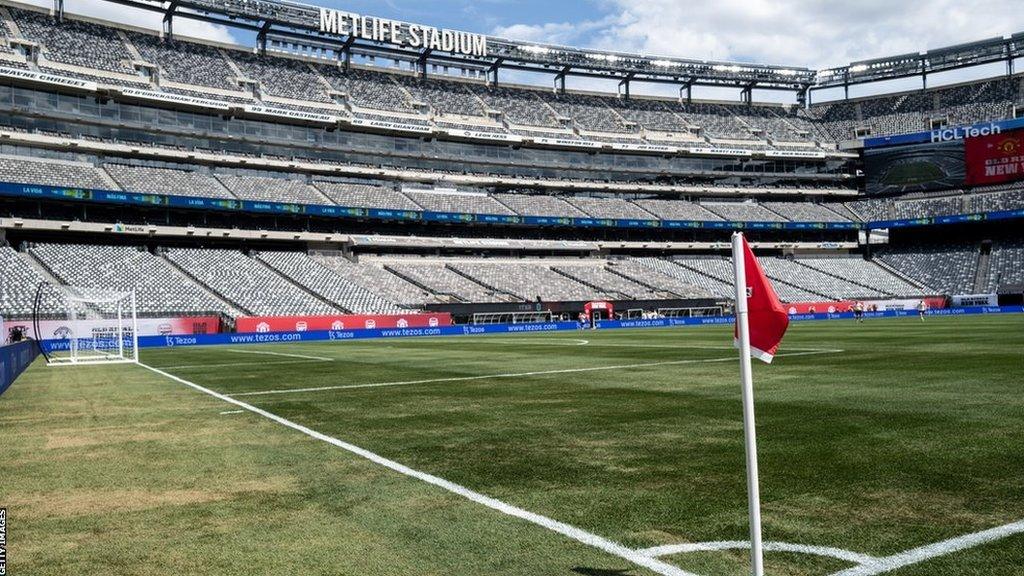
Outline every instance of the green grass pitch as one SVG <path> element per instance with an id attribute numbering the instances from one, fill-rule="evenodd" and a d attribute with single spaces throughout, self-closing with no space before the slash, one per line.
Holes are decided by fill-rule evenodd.
<path id="1" fill-rule="evenodd" d="M 946 175 L 938 165 L 924 160 L 897 163 L 889 169 L 882 179 L 882 183 L 889 186 L 905 186 L 925 183 L 944 178 Z"/>
<path id="2" fill-rule="evenodd" d="M 388 468 L 139 366 L 51 368 L 36 364 L 0 398 L 0 506 L 7 507 L 10 574 L 198 575 L 654 575 L 625 559 Z M 143 350 L 142 362 L 266 411 L 282 418 L 517 507 L 573 526 L 636 550 L 666 545 L 747 540 L 745 475 L 738 367 L 729 326 L 158 350 Z M 829 547 L 878 558 L 1024 520 L 1024 315 L 999 316 L 794 323 L 773 366 L 754 364 L 765 541 Z M 1018 576 L 1024 563 L 1024 533 L 941 552 L 884 573 L 899 576 L 963 575 Z M 727 549 L 661 555 L 660 560 L 694 575 L 745 575 L 748 551 Z M 768 575 L 828 575 L 857 566 L 848 559 L 789 551 L 769 551 L 765 560 Z"/>

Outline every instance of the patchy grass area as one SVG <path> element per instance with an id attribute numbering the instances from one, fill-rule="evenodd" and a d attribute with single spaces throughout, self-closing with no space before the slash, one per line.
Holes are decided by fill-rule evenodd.
<path id="1" fill-rule="evenodd" d="M 4 442 L 0 504 L 8 508 L 11 573 L 200 574 L 652 574 L 628 561 L 399 473 L 138 366 L 47 368 L 38 364 L 0 398 L 0 432 Z M 384 457 L 635 549 L 685 543 L 746 540 L 746 499 L 738 370 L 729 327 L 225 347 L 143 351 L 142 362 Z M 774 366 L 755 365 L 765 539 L 776 542 L 830 547 L 880 557 L 1024 519 L 1024 316 L 992 316 L 794 324 Z M 1024 533 L 914 563 L 890 574 L 1017 574 L 1024 563 Z M 660 560 L 701 575 L 741 575 L 748 569 L 745 549 L 665 554 Z M 827 575 L 855 565 L 835 557 L 779 551 L 767 555 L 771 575 Z"/>

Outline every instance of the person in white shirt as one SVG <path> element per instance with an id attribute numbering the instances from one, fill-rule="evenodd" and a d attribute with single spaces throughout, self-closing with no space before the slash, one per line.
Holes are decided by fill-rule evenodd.
<path id="1" fill-rule="evenodd" d="M 920 300 L 917 306 L 917 310 L 919 315 L 920 320 L 923 322 L 925 317 L 925 314 L 928 308 L 927 304 L 924 300 Z"/>

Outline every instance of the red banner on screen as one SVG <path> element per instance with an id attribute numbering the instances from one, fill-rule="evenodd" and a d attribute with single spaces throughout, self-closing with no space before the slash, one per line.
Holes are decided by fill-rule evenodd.
<path id="1" fill-rule="evenodd" d="M 137 327 L 139 336 L 213 334 L 220 332 L 220 318 L 215 316 L 192 317 L 138 318 L 134 323 Z M 28 320 L 20 321 L 7 321 L 7 328 L 20 327 L 25 336 L 35 339 L 48 339 L 66 337 L 70 329 L 68 320 L 41 320 L 37 323 Z M 79 334 L 89 333 L 94 334 L 115 334 L 118 328 L 115 320 L 107 319 L 87 319 L 75 321 L 75 327 Z M 130 331 L 133 323 L 129 321 L 123 326 L 122 330 Z M 0 341 L 6 341 L 8 333 L 0 333 Z"/>
<path id="2" fill-rule="evenodd" d="M 855 302 L 846 300 L 844 301 L 830 301 L 808 302 L 783 303 L 783 308 L 790 314 L 825 313 L 832 313 L 845 312 L 850 310 Z"/>
<path id="3" fill-rule="evenodd" d="M 928 309 L 940 309 L 946 307 L 945 297 L 925 297 L 923 298 L 887 299 L 873 300 L 860 300 L 864 311 L 907 310 L 916 310 L 920 301 L 924 300 Z M 841 300 L 839 301 L 799 302 L 791 303 L 782 303 L 788 314 L 827 313 L 838 313 L 852 311 L 857 301 L 853 300 Z"/>
<path id="4" fill-rule="evenodd" d="M 450 313 L 412 313 L 401 315 L 358 315 L 239 317 L 236 322 L 237 332 L 278 332 L 334 330 L 413 328 L 449 326 L 452 322 Z"/>
<path id="5" fill-rule="evenodd" d="M 984 185 L 1011 181 L 1024 178 L 1024 130 L 1017 130 L 1012 132 L 965 139 L 966 181 L 967 185 Z"/>

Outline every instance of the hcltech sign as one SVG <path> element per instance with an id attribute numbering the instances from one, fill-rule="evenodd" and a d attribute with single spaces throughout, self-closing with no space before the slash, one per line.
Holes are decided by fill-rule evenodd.
<path id="1" fill-rule="evenodd" d="M 932 143 L 944 142 L 997 134 L 1001 134 L 1001 129 L 999 125 L 995 123 L 989 123 L 989 125 L 957 127 L 934 130 L 930 133 Z"/>
<path id="2" fill-rule="evenodd" d="M 320 7 L 320 32 L 331 34 L 354 37 L 366 40 L 393 44 L 404 47 L 434 50 L 460 55 L 483 57 L 487 56 L 487 39 L 484 35 L 437 28 L 345 12 Z"/>
<path id="3" fill-rule="evenodd" d="M 910 144 L 926 143 L 939 144 L 998 134 L 1006 131 L 1024 128 L 1024 117 L 990 122 L 984 122 L 963 126 L 945 127 L 929 131 L 865 138 L 863 147 L 867 149 Z"/>

